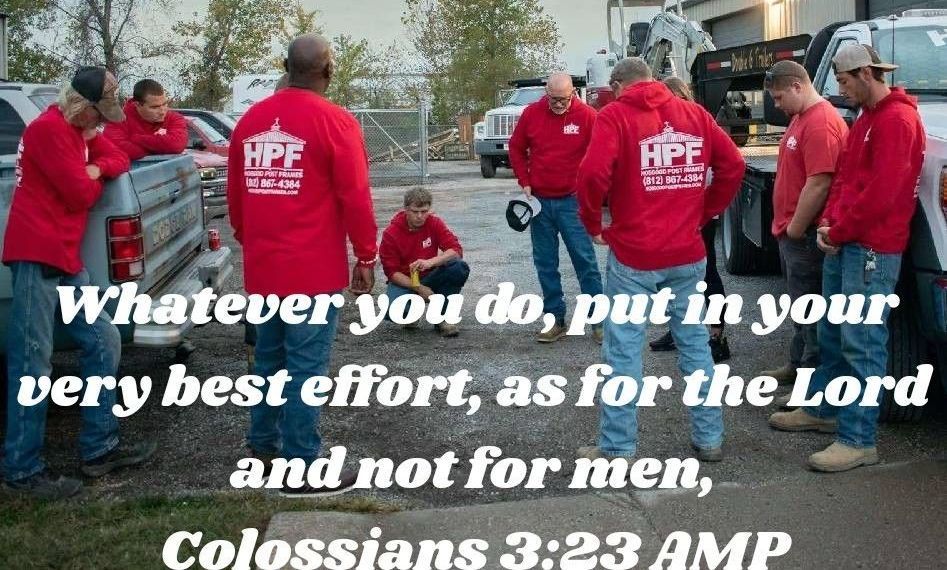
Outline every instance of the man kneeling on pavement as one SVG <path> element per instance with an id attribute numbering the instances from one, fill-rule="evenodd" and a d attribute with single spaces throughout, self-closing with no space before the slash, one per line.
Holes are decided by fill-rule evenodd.
<path id="1" fill-rule="evenodd" d="M 414 293 L 427 300 L 433 294 L 451 295 L 460 293 L 469 276 L 469 266 L 462 259 L 463 252 L 457 237 L 439 217 L 432 213 L 433 197 L 428 190 L 418 187 L 409 190 L 404 197 L 404 209 L 395 215 L 383 233 L 379 253 L 384 272 L 388 280 L 387 294 L 391 302 L 403 295 Z M 459 326 L 445 323 L 435 326 L 442 336 L 453 337 L 459 333 Z"/>

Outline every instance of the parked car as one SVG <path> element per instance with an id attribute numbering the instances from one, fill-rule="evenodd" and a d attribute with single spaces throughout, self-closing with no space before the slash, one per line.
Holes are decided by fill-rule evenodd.
<path id="1" fill-rule="evenodd" d="M 229 141 L 225 136 L 211 126 L 205 121 L 198 117 L 186 117 L 188 124 L 188 142 L 187 149 L 192 150 L 206 151 L 227 158 L 229 149 Z"/>
<path id="2" fill-rule="evenodd" d="M 199 118 L 222 135 L 228 140 L 231 138 L 232 132 L 236 125 L 236 120 L 231 116 L 221 112 L 212 111 L 201 109 L 176 109 L 177 112 L 187 117 L 192 117 Z"/>
<path id="3" fill-rule="evenodd" d="M 157 299 L 166 294 L 178 294 L 188 297 L 206 287 L 218 292 L 225 286 L 233 271 L 232 252 L 228 247 L 208 250 L 202 213 L 201 178 L 193 156 L 186 154 L 147 157 L 132 163 L 131 171 L 107 183 L 103 195 L 89 213 L 87 230 L 81 246 L 81 254 L 93 284 L 102 288 L 126 282 L 138 282 L 139 290 Z M 57 98 L 58 89 L 52 86 L 0 82 L 0 241 L 4 233 L 15 185 L 16 151 L 23 129 Z M 188 322 L 180 325 L 118 325 L 123 341 L 139 346 L 181 348 L 185 334 L 194 324 Z M 11 273 L 8 267 L 0 265 L 0 351 L 4 350 L 12 294 Z M 61 322 L 55 334 L 55 349 L 75 348 Z M 113 299 L 105 307 L 113 312 L 117 301 Z"/>

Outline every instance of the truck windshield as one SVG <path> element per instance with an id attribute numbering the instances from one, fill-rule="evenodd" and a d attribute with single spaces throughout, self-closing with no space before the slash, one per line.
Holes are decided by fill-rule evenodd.
<path id="1" fill-rule="evenodd" d="M 873 42 L 883 61 L 896 63 L 900 67 L 889 76 L 891 84 L 902 87 L 911 92 L 939 92 L 947 94 L 947 34 L 943 26 L 927 25 L 899 27 L 896 22 L 893 29 L 874 31 Z"/>
<path id="2" fill-rule="evenodd" d="M 526 106 L 541 99 L 545 93 L 545 89 L 540 87 L 530 88 L 518 89 L 513 92 L 505 104 L 511 106 Z"/>

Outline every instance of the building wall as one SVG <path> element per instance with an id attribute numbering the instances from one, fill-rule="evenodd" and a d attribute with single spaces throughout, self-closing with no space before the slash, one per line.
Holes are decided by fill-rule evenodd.
<path id="1" fill-rule="evenodd" d="M 688 19 L 701 22 L 717 19 L 726 16 L 764 4 L 764 0 L 713 0 L 695 1 L 682 2 L 684 12 Z"/>
<path id="2" fill-rule="evenodd" d="M 825 26 L 840 21 L 852 21 L 856 19 L 855 0 L 768 0 L 765 12 L 765 40 L 774 39 L 802 34 L 814 35 Z"/>

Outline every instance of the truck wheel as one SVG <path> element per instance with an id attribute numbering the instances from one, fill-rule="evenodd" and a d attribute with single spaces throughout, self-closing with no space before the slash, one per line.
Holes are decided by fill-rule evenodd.
<path id="1" fill-rule="evenodd" d="M 906 376 L 917 374 L 917 366 L 928 362 L 925 341 L 921 335 L 914 317 L 915 306 L 903 292 L 899 294 L 903 305 L 892 310 L 888 319 L 888 373 L 897 380 Z M 881 395 L 879 420 L 887 422 L 910 422 L 920 420 L 924 409 L 916 406 L 903 407 L 894 402 L 892 391 L 886 391 Z"/>
<path id="2" fill-rule="evenodd" d="M 742 207 L 739 194 L 737 195 L 722 216 L 721 239 L 723 247 L 723 254 L 727 271 L 734 275 L 744 275 L 753 273 L 757 268 L 756 260 L 760 255 L 759 248 L 744 236 L 742 229 Z"/>
<path id="3" fill-rule="evenodd" d="M 496 174 L 496 165 L 492 157 L 488 156 L 480 156 L 480 164 L 482 176 L 487 179 L 494 178 Z"/>

